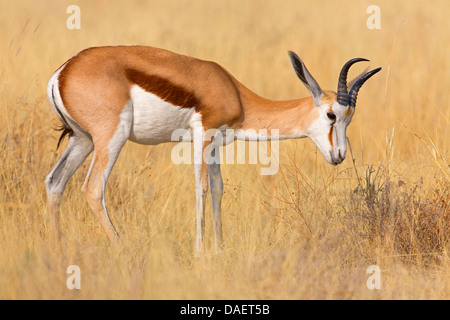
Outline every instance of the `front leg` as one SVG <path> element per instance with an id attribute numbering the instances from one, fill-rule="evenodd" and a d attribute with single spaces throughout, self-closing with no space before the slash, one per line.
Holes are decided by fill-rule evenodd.
<path id="1" fill-rule="evenodd" d="M 215 162 L 209 165 L 209 178 L 210 190 L 212 199 L 213 219 L 214 236 L 215 244 L 215 249 L 217 253 L 222 250 L 223 241 L 222 236 L 221 208 L 221 204 L 223 193 L 223 184 L 220 167 L 220 164 Z"/>
<path id="2" fill-rule="evenodd" d="M 204 250 L 204 244 L 205 222 L 205 202 L 206 196 L 208 189 L 208 173 L 206 163 L 200 164 L 194 164 L 195 174 L 195 182 L 196 204 L 196 255 L 199 256 Z"/>
<path id="3" fill-rule="evenodd" d="M 204 250 L 205 216 L 205 201 L 208 188 L 208 168 L 203 159 L 203 154 L 204 150 L 210 142 L 204 140 L 204 130 L 200 123 L 196 123 L 193 127 L 193 139 L 194 159 L 195 181 L 196 207 L 196 256 L 199 256 Z"/>

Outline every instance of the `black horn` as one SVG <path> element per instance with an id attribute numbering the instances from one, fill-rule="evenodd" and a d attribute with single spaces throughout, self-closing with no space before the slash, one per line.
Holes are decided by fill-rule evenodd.
<path id="1" fill-rule="evenodd" d="M 345 64 L 341 70 L 338 83 L 337 102 L 341 105 L 345 106 L 349 105 L 349 98 L 347 84 L 347 77 L 349 68 L 355 63 L 357 62 L 364 61 L 369 61 L 369 60 L 361 58 L 355 58 L 350 60 Z"/>
<path id="2" fill-rule="evenodd" d="M 381 70 L 381 66 L 380 68 L 375 69 L 367 73 L 357 80 L 351 89 L 348 95 L 349 103 L 350 107 L 355 107 L 356 105 L 356 101 L 359 90 L 366 81 L 375 74 Z"/>

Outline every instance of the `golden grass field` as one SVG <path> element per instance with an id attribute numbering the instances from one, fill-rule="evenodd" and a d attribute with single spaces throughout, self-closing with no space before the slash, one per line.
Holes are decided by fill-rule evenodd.
<path id="1" fill-rule="evenodd" d="M 301 0 L 161 1 L 112 1 L 0 0 L 0 145 L 2 158 L 0 178 L 0 299 L 450 299 L 450 294 L 450 106 L 450 26 L 448 1 L 305 1 Z M 309 92 L 297 78 L 289 62 L 287 50 L 297 51 L 323 89 L 336 90 L 339 70 L 350 57 L 370 58 L 372 68 L 380 66 L 384 69 L 367 82 L 360 91 L 355 116 L 347 131 L 352 150 L 341 165 L 332 168 L 309 139 L 280 142 L 280 171 L 274 176 L 260 176 L 261 165 L 222 165 L 224 188 L 223 206 L 224 252 L 214 255 L 209 202 L 207 206 L 206 253 L 202 258 L 194 258 L 195 232 L 195 201 L 193 165 L 174 165 L 170 157 L 172 144 L 147 147 L 127 142 L 108 182 L 106 200 L 111 218 L 121 235 L 122 245 L 111 245 L 79 190 L 90 165 L 90 157 L 76 173 L 67 186 L 61 208 L 62 237 L 60 249 L 50 241 L 44 180 L 64 150 L 67 140 L 56 150 L 59 133 L 52 129 L 60 123 L 47 102 L 46 85 L 53 72 L 70 57 L 87 47 L 117 44 L 146 44 L 218 62 L 252 90 L 265 97 L 282 100 L 307 96 Z M 66 8 L 75 2 L 81 7 L 81 30 L 68 30 Z M 366 7 L 375 3 L 381 7 L 381 30 L 368 30 Z M 66 286 L 68 265 L 79 265 L 81 272 L 81 290 L 69 290 Z M 381 290 L 369 290 L 366 284 L 370 264 L 381 268 Z M 350 76 L 359 74 L 366 64 L 352 68 Z"/>

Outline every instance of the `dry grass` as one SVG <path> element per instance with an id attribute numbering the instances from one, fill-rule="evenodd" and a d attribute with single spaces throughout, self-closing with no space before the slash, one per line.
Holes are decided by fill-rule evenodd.
<path id="1" fill-rule="evenodd" d="M 450 299 L 449 217 L 450 85 L 448 1 L 377 1 L 382 13 L 382 30 L 368 30 L 366 9 L 372 1 L 99 1 L 78 1 L 82 14 L 81 30 L 70 31 L 66 27 L 68 1 L 28 1 L 0 2 L 0 148 L 2 156 L 0 177 L 0 299 L 89 299 L 93 298 L 160 299 L 425 299 Z M 73 176 L 65 192 L 62 207 L 63 243 L 59 249 L 50 246 L 43 179 L 55 164 L 62 151 L 55 151 L 58 134 L 52 130 L 58 123 L 46 100 L 45 87 L 52 72 L 68 58 L 84 48 L 107 44 L 148 44 L 219 62 L 257 93 L 275 100 L 307 96 L 307 91 L 297 79 L 289 64 L 287 50 L 297 50 L 323 88 L 335 90 L 339 68 L 349 58 L 359 56 L 371 58 L 373 67 L 382 66 L 383 70 L 366 84 L 360 93 L 356 115 L 347 133 L 353 150 L 344 163 L 336 168 L 328 166 L 310 140 L 281 142 L 280 171 L 276 176 L 259 176 L 259 165 L 223 165 L 225 193 L 223 204 L 224 254 L 193 258 L 195 197 L 192 166 L 175 166 L 170 160 L 171 145 L 149 147 L 127 143 L 108 183 L 107 200 L 112 218 L 122 237 L 123 246 L 111 246 L 83 199 L 80 189 L 89 161 Z M 82 290 L 69 291 L 66 286 L 66 267 L 73 264 L 79 265 L 82 273 Z M 368 290 L 366 268 L 374 263 L 381 268 L 382 290 Z M 211 231 L 208 227 L 207 242 L 211 248 Z"/>

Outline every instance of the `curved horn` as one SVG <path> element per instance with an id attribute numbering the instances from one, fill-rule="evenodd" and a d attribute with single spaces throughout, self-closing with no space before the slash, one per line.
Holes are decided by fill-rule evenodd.
<path id="1" fill-rule="evenodd" d="M 342 68 L 340 74 L 338 83 L 337 102 L 342 105 L 345 106 L 349 105 L 348 91 L 347 84 L 347 77 L 349 68 L 355 63 L 357 62 L 364 61 L 369 61 L 369 60 L 361 58 L 356 58 L 349 60 Z"/>
<path id="2" fill-rule="evenodd" d="M 348 95 L 349 105 L 354 108 L 356 105 L 356 101 L 359 90 L 361 87 L 368 79 L 381 70 L 381 66 L 380 68 L 375 69 L 367 73 L 357 80 L 351 89 Z"/>

